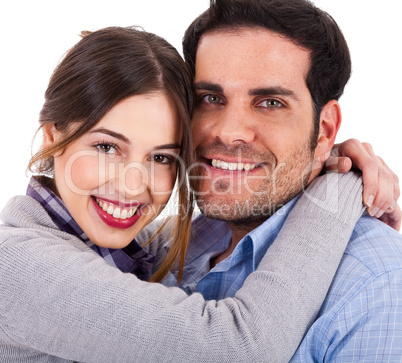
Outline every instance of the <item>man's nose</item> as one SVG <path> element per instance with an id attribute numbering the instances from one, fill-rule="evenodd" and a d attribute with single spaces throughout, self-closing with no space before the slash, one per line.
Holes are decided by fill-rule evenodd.
<path id="1" fill-rule="evenodd" d="M 219 114 L 211 130 L 211 135 L 214 139 L 218 139 L 222 142 L 228 145 L 243 144 L 251 143 L 255 138 L 255 133 L 251 126 L 250 119 L 250 114 L 240 106 L 231 106 L 227 105 Z"/>

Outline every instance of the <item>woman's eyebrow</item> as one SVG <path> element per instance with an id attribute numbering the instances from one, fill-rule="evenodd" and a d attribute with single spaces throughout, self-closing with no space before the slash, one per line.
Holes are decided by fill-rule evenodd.
<path id="1" fill-rule="evenodd" d="M 164 144 L 156 146 L 152 149 L 155 151 L 155 150 L 166 149 L 181 149 L 181 145 L 172 143 L 173 144 Z"/>
<path id="2" fill-rule="evenodd" d="M 131 143 L 129 139 L 125 136 L 124 135 L 105 128 L 99 128 L 93 130 L 89 132 L 90 134 L 97 133 L 101 133 L 106 134 L 122 141 L 130 145 Z M 163 144 L 153 147 L 153 150 L 168 149 L 181 149 L 181 145 L 174 143 L 171 143 L 167 144 Z"/>
<path id="3" fill-rule="evenodd" d="M 99 129 L 95 129 L 89 132 L 90 134 L 97 133 L 103 133 L 113 137 L 122 141 L 128 144 L 131 144 L 130 140 L 125 136 L 124 135 L 113 131 L 105 128 L 97 128 Z"/>

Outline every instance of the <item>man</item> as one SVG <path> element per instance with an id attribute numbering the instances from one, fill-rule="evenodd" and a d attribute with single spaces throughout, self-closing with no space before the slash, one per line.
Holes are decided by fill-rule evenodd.
<path id="1" fill-rule="evenodd" d="M 195 20 L 186 32 L 183 43 L 186 60 L 192 67 L 197 104 L 193 116 L 194 141 L 198 160 L 196 192 L 198 206 L 203 214 L 194 221 L 194 238 L 190 245 L 181 286 L 187 293 L 200 292 L 207 300 L 233 296 L 248 275 L 254 270 L 276 236 L 294 203 L 306 185 L 319 175 L 322 166 L 333 146 L 341 121 L 339 99 L 350 76 L 351 66 L 349 51 L 344 37 L 332 18 L 305 0 L 215 0 L 205 13 Z M 402 239 L 400 235 L 369 215 L 364 215 L 357 224 L 329 293 L 318 318 L 307 333 L 292 361 L 399 361 L 402 354 Z M 178 284 L 173 275 L 167 280 L 166 285 Z M 383 212 L 376 208 L 370 213 L 377 216 Z"/>

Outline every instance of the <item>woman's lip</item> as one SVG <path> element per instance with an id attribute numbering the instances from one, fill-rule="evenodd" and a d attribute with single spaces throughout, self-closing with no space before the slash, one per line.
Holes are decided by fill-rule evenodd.
<path id="1" fill-rule="evenodd" d="M 101 202 L 106 202 L 110 204 L 112 204 L 119 207 L 127 208 L 140 206 L 140 203 L 123 203 L 123 202 L 106 199 L 95 195 L 92 195 L 92 199 L 93 198 L 103 201 Z"/>
<path id="2" fill-rule="evenodd" d="M 101 220 L 107 225 L 114 228 L 122 229 L 126 229 L 131 227 L 137 222 L 141 215 L 141 208 L 138 208 L 136 212 L 132 217 L 125 219 L 116 218 L 109 214 L 100 207 L 96 201 L 94 197 L 91 198 L 91 199 L 96 211 L 98 214 Z"/>

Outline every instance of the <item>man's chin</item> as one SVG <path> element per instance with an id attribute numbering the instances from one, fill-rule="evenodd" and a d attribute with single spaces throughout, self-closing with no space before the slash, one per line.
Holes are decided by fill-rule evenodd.
<path id="1" fill-rule="evenodd" d="M 233 224 L 239 225 L 251 223 L 253 224 L 263 222 L 275 213 L 283 204 L 261 203 L 261 201 L 252 201 L 248 200 L 244 201 L 237 200 L 229 201 L 223 201 L 219 202 L 217 201 L 211 202 L 207 200 L 202 200 L 198 199 L 197 203 L 200 210 L 206 217 L 227 222 Z"/>

